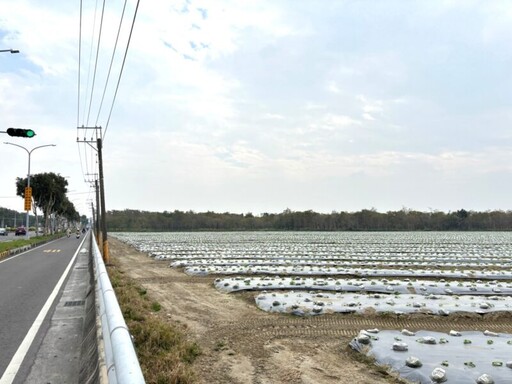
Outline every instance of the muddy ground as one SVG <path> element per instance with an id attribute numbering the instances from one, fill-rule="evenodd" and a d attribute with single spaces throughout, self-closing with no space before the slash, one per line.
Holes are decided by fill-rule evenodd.
<path id="1" fill-rule="evenodd" d="M 150 296 L 161 304 L 163 310 L 169 321 L 178 323 L 185 328 L 191 339 L 200 345 L 202 353 L 193 365 L 201 383 L 266 384 L 272 383 L 317 384 L 367 384 L 394 383 L 399 381 L 374 365 L 366 361 L 348 347 L 348 343 L 362 329 L 377 328 L 381 329 L 414 330 L 427 329 L 447 332 L 453 328 L 459 331 L 474 330 L 490 330 L 496 332 L 512 332 L 512 317 L 508 314 L 482 316 L 474 314 L 456 314 L 445 317 L 426 315 L 389 316 L 337 314 L 303 318 L 290 315 L 270 314 L 259 310 L 254 303 L 254 292 L 228 294 L 217 291 L 212 284 L 215 277 L 191 277 L 178 270 L 169 268 L 169 261 L 157 261 L 112 237 L 109 241 L 111 255 L 125 273 L 147 289 Z"/>

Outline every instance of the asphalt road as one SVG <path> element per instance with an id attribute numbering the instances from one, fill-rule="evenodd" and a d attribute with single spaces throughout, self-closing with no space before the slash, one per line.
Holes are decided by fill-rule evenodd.
<path id="1" fill-rule="evenodd" d="M 13 379 L 7 379 L 6 368 L 11 369 L 9 365 L 27 335 L 34 331 L 34 324 L 40 324 L 40 328 L 34 334 L 34 339 L 29 344 L 25 341 L 26 350 L 22 346 L 22 354 L 17 354 L 15 360 L 23 359 L 14 382 L 26 382 L 22 377 L 27 376 L 36 358 L 38 350 L 50 327 L 50 320 L 63 289 L 55 291 L 58 281 L 65 275 L 69 274 L 68 267 L 83 240 L 83 235 L 79 240 L 74 237 L 56 240 L 31 250 L 0 261 L 0 383 L 11 383 Z M 50 308 L 48 314 L 42 318 L 40 313 L 45 305 Z M 54 300 L 47 301 L 53 294 L 57 293 Z"/>

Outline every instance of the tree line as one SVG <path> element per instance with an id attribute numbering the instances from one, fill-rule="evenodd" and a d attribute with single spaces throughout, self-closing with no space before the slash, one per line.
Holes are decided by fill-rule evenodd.
<path id="1" fill-rule="evenodd" d="M 26 212 L 20 212 L 11 209 L 0 207 L 0 227 L 17 227 L 19 223 L 19 225 L 24 225 L 26 218 Z M 33 216 L 29 216 L 30 225 L 35 226 L 35 219 Z M 22 205 L 22 203 L 19 204 Z"/>
<path id="2" fill-rule="evenodd" d="M 154 212 L 127 209 L 108 211 L 106 215 L 106 222 L 109 231 L 228 231 L 257 231 L 261 230 L 270 231 L 501 231 L 512 230 L 512 211 L 505 211 L 499 210 L 480 212 L 462 209 L 448 213 L 439 211 L 424 212 L 405 209 L 397 211 L 379 212 L 374 209 L 365 209 L 355 212 L 346 212 L 318 213 L 311 210 L 303 211 L 294 211 L 287 209 L 280 213 L 264 213 L 260 215 L 254 215 L 250 213 L 243 214 L 206 212 L 198 213 L 192 211 Z"/>
<path id="3" fill-rule="evenodd" d="M 80 215 L 76 210 L 73 203 L 67 198 L 67 191 L 68 181 L 61 175 L 50 172 L 36 174 L 31 176 L 30 184 L 32 189 L 33 211 L 37 222 L 37 207 L 43 212 L 43 219 L 45 231 L 49 226 L 50 215 L 54 214 L 70 222 L 80 222 Z M 18 196 L 25 197 L 25 189 L 28 184 L 27 178 L 16 178 L 16 190 Z"/>

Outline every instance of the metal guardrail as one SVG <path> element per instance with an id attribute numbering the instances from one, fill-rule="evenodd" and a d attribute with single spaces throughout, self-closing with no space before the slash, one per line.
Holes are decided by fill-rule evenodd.
<path id="1" fill-rule="evenodd" d="M 99 305 L 99 315 L 102 330 L 106 363 L 108 382 L 110 384 L 141 384 L 145 382 L 135 351 L 131 337 L 125 322 L 105 267 L 102 256 L 98 247 L 93 233 L 91 233 L 92 239 L 92 249 L 94 264 L 96 287 L 96 295 Z"/>

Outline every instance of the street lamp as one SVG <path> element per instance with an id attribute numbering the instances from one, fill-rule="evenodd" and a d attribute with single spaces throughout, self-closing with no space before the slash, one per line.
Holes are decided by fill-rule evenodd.
<path id="1" fill-rule="evenodd" d="M 29 151 L 28 149 L 20 145 L 8 142 L 4 142 L 4 144 L 12 145 L 23 149 L 27 152 L 28 156 L 28 166 L 27 183 L 27 187 L 30 187 L 30 173 L 31 153 L 35 150 L 44 147 L 51 147 L 49 146 L 55 147 L 56 145 L 55 144 L 51 144 L 43 145 L 35 147 Z M 29 210 L 27 210 L 26 215 L 26 238 L 29 239 Z M 37 233 L 37 227 L 36 229 L 36 235 Z"/>
<path id="2" fill-rule="evenodd" d="M 10 52 L 11 54 L 18 53 L 19 53 L 19 50 L 11 49 L 1 49 L 0 52 Z"/>

